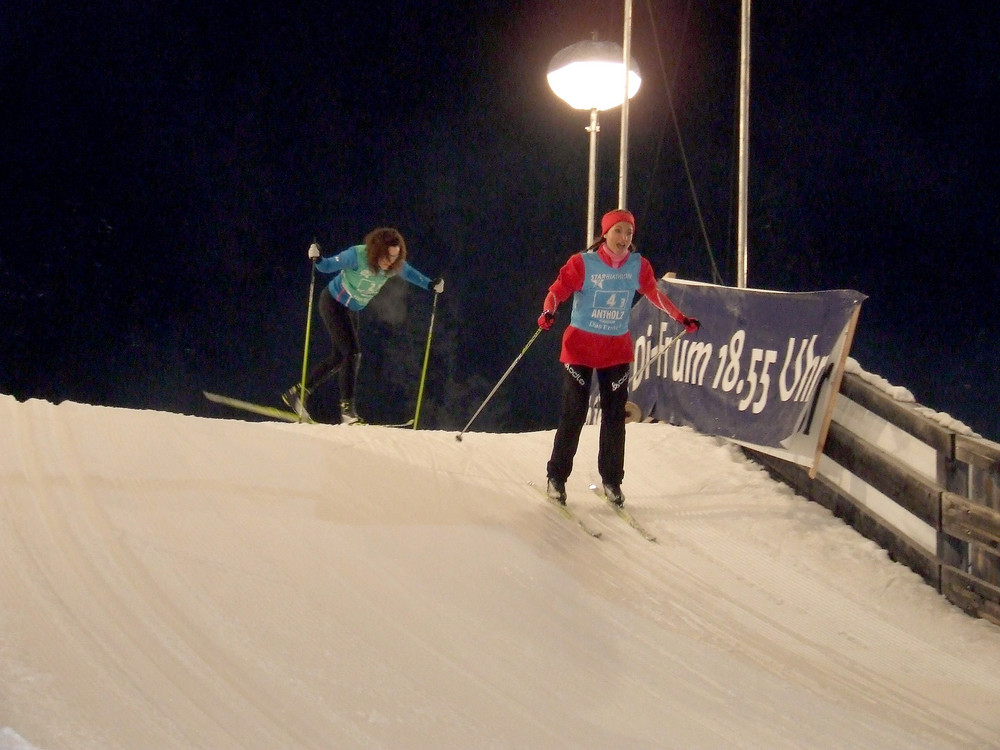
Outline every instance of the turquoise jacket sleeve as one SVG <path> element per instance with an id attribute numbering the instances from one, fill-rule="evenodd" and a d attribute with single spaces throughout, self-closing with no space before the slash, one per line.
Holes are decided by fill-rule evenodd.
<path id="1" fill-rule="evenodd" d="M 359 260 L 359 249 L 364 247 L 360 245 L 352 246 L 333 256 L 322 258 L 316 262 L 316 269 L 323 273 L 333 273 L 348 268 L 358 268 Z"/>
<path id="2" fill-rule="evenodd" d="M 408 262 L 404 261 L 401 267 L 399 274 L 402 278 L 408 282 L 429 291 L 432 280 L 412 266 Z"/>

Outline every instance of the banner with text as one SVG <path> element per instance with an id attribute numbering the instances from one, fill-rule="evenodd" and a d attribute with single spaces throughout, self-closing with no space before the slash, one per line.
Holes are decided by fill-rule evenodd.
<path id="1" fill-rule="evenodd" d="M 851 289 L 798 293 L 733 288 L 665 278 L 659 282 L 660 287 L 685 314 L 699 319 L 703 327 L 695 334 L 686 334 L 670 343 L 680 331 L 678 324 L 643 298 L 633 307 L 630 327 L 635 347 L 630 383 L 630 400 L 639 406 L 643 417 L 692 427 L 703 433 L 726 437 L 803 464 L 812 464 L 821 423 L 833 394 L 829 384 L 839 381 L 836 370 L 847 356 L 855 314 L 866 296 Z"/>

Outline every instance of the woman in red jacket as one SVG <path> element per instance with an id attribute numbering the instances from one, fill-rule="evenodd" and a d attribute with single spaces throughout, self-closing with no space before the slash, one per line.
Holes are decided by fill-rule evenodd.
<path id="1" fill-rule="evenodd" d="M 570 257 L 549 289 L 538 324 L 543 330 L 551 328 L 557 307 L 573 294 L 573 301 L 570 323 L 563 336 L 560 358 L 564 368 L 561 415 L 547 469 L 547 495 L 561 504 L 566 502 L 565 484 L 571 472 L 589 402 L 591 376 L 597 372 L 602 414 L 599 441 L 598 467 L 607 499 L 620 507 L 625 503 L 620 486 L 624 476 L 625 424 L 629 370 L 633 357 L 633 344 L 629 329 L 630 314 L 635 291 L 639 292 L 692 333 L 700 327 L 699 320 L 685 316 L 658 288 L 655 275 L 650 262 L 633 249 L 635 218 L 629 211 L 619 209 L 606 213 L 601 220 L 602 237 L 586 251 Z"/>

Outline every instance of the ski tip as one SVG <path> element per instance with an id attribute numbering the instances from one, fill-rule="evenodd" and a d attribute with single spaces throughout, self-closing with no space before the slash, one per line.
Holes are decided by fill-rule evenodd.
<path id="1" fill-rule="evenodd" d="M 393 424 L 388 424 L 384 426 L 394 428 L 408 428 L 413 427 L 414 423 L 414 419 L 410 419 L 404 422 Z"/>
<path id="2" fill-rule="evenodd" d="M 626 423 L 641 422 L 643 417 L 642 411 L 638 404 L 631 401 L 627 401 L 626 406 Z"/>
<path id="3" fill-rule="evenodd" d="M 375 423 L 362 420 L 346 423 L 341 422 L 342 425 L 353 427 L 372 427 L 395 428 L 405 428 L 410 427 L 414 424 L 412 419 L 405 422 L 397 423 Z"/>

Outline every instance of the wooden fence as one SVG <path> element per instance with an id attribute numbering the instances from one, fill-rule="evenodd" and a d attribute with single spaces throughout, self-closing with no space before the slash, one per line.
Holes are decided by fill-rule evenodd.
<path id="1" fill-rule="evenodd" d="M 852 372 L 844 374 L 824 448 L 813 479 L 806 468 L 746 448 L 745 453 L 799 493 L 824 506 L 888 551 L 891 558 L 908 566 L 962 610 L 1000 625 L 1000 444 L 959 433 L 946 427 L 918 405 L 902 402 Z"/>

